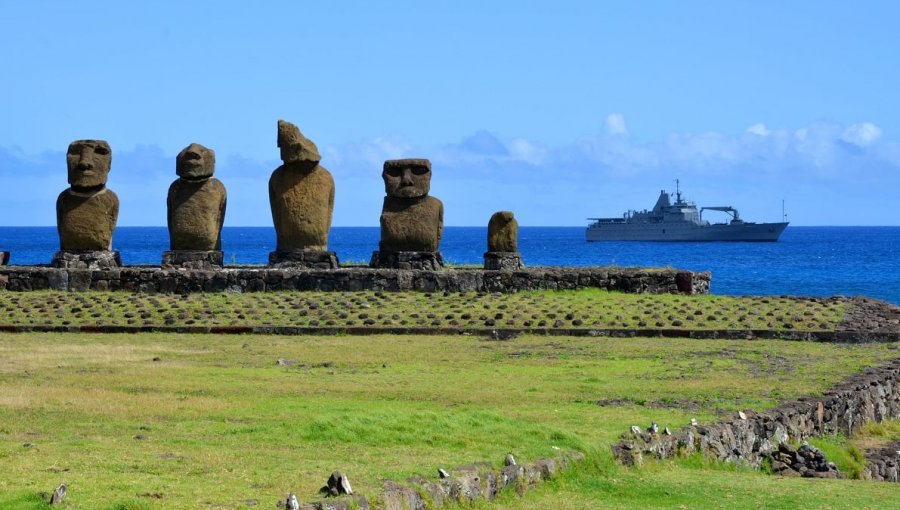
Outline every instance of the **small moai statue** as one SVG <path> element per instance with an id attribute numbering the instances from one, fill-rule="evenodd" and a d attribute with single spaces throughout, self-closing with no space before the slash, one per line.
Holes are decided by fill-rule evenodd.
<path id="1" fill-rule="evenodd" d="M 500 211 L 493 214 L 489 221 L 487 239 L 488 249 L 484 256 L 484 270 L 515 271 L 524 267 L 517 245 L 518 231 L 518 224 L 512 212 L 508 211 Z"/>
<path id="2" fill-rule="evenodd" d="M 60 242 L 60 249 L 51 260 L 51 266 L 61 268 L 75 268 L 98 269 L 117 267 L 121 265 L 119 254 L 111 250 L 112 237 L 119 211 L 119 200 L 114 192 L 105 187 L 111 164 L 111 148 L 105 140 L 77 140 L 68 145 L 67 157 L 68 180 L 70 187 L 61 193 L 56 202 L 58 231 Z"/>
<path id="3" fill-rule="evenodd" d="M 8 251 L 0 251 L 0 266 L 4 266 L 8 264 L 10 256 L 10 252 Z"/>
<path id="4" fill-rule="evenodd" d="M 208 269 L 219 268 L 223 265 L 223 253 L 221 249 L 221 232 L 225 213 L 227 198 L 226 190 L 223 184 L 213 176 L 215 164 L 215 151 L 193 142 L 176 156 L 176 173 L 179 177 L 169 187 L 167 199 L 167 219 L 170 241 L 170 251 L 163 252 L 162 265 L 198 269 Z"/>
<path id="5" fill-rule="evenodd" d="M 385 183 L 386 194 L 380 219 L 381 235 L 379 250 L 373 253 L 370 267 L 435 270 L 443 268 L 442 254 L 438 251 L 443 229 L 443 203 L 430 195 L 431 163 L 426 159 L 400 159 L 384 161 L 382 177 Z"/>
<path id="6" fill-rule="evenodd" d="M 269 182 L 269 198 L 277 240 L 277 248 L 269 256 L 269 265 L 277 267 L 296 267 L 320 269 L 338 268 L 336 253 L 328 251 L 328 239 L 333 213 L 335 186 L 331 173 L 319 164 L 321 157 L 315 144 L 304 136 L 296 126 L 283 120 L 278 120 L 278 144 L 283 164 L 274 171 Z"/>

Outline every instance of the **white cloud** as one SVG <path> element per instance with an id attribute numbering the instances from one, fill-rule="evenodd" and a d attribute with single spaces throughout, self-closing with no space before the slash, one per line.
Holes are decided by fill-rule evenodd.
<path id="1" fill-rule="evenodd" d="M 610 136 L 624 136 L 628 135 L 628 131 L 623 114 L 611 113 L 605 118 L 604 125 L 605 133 Z"/>
<path id="2" fill-rule="evenodd" d="M 762 123 L 757 123 L 748 127 L 746 131 L 747 133 L 755 135 L 762 137 L 766 137 L 770 135 L 771 131 Z"/>
<path id="3" fill-rule="evenodd" d="M 860 147 L 865 147 L 871 145 L 881 137 L 883 131 L 877 126 L 868 122 L 862 122 L 864 123 L 854 124 L 844 130 L 841 139 L 846 142 L 854 144 Z"/>
<path id="4" fill-rule="evenodd" d="M 445 165 L 499 165 L 515 163 L 524 163 L 530 165 L 542 165 L 547 152 L 545 148 L 539 144 L 522 138 L 515 138 L 507 142 L 501 140 L 485 131 L 481 130 L 457 143 L 443 145 L 431 159 L 435 162 Z"/>
<path id="5" fill-rule="evenodd" d="M 665 147 L 661 150 L 663 158 L 696 165 L 700 169 L 710 167 L 715 170 L 720 170 L 722 165 L 728 163 L 736 161 L 741 153 L 739 140 L 714 132 L 707 132 L 698 134 L 676 134 L 670 136 Z"/>
<path id="6" fill-rule="evenodd" d="M 796 130 L 791 155 L 796 156 L 798 165 L 825 175 L 838 171 L 836 163 L 841 155 L 838 144 L 841 134 L 841 127 L 831 123 L 817 122 L 807 127 Z"/>
<path id="7" fill-rule="evenodd" d="M 542 164 L 546 155 L 546 151 L 543 147 L 522 138 L 515 138 L 506 145 L 510 155 L 513 159 L 534 165 L 538 165 Z"/>
<path id="8" fill-rule="evenodd" d="M 398 159 L 406 157 L 415 157 L 413 146 L 402 138 L 393 136 L 384 136 L 358 143 L 350 143 L 338 147 L 332 146 L 325 147 L 322 151 L 323 155 L 322 163 L 326 168 L 362 165 L 375 168 L 380 172 L 384 161 L 390 159 Z"/>

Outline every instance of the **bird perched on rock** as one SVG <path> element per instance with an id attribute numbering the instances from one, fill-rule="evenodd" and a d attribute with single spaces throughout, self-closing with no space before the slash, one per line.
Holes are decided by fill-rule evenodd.
<path id="1" fill-rule="evenodd" d="M 659 430 L 658 424 L 656 422 L 652 422 L 650 427 L 649 427 L 647 431 L 652 434 L 657 434 Z"/>

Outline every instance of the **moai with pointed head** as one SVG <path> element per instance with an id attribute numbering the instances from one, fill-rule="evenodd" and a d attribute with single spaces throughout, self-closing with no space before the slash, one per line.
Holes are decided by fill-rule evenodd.
<path id="1" fill-rule="evenodd" d="M 170 185 L 167 198 L 167 219 L 170 241 L 170 250 L 163 253 L 162 265 L 200 269 L 210 269 L 223 266 L 223 253 L 221 249 L 221 233 L 227 201 L 226 189 L 220 181 L 213 177 L 215 162 L 215 151 L 193 142 L 176 156 L 176 174 L 180 177 Z"/>
<path id="2" fill-rule="evenodd" d="M 443 205 L 440 200 L 429 195 L 432 171 L 430 161 L 426 159 L 400 159 L 385 161 L 382 175 L 385 185 L 386 194 L 380 219 L 381 231 L 379 251 L 374 252 L 370 266 L 377 267 L 438 270 L 444 266 L 439 248 L 443 227 Z"/>
<path id="3" fill-rule="evenodd" d="M 512 212 L 508 211 L 500 211 L 493 214 L 489 221 L 487 239 L 488 249 L 484 256 L 484 270 L 512 271 L 521 270 L 524 266 L 517 246 L 518 230 L 518 224 Z"/>
<path id="4" fill-rule="evenodd" d="M 78 140 L 70 144 L 67 153 L 67 164 L 69 188 L 60 193 L 56 203 L 58 232 L 60 241 L 60 251 L 55 254 L 50 264 L 54 267 L 99 269 L 121 266 L 119 254 L 110 250 L 119 209 L 119 200 L 114 192 L 106 188 L 107 179 L 111 164 L 111 148 L 105 140 Z"/>
<path id="5" fill-rule="evenodd" d="M 277 239 L 277 249 L 269 254 L 269 265 L 281 267 L 301 267 L 321 269 L 337 268 L 338 262 L 335 253 L 328 251 L 328 239 L 333 213 L 335 186 L 331 173 L 319 164 L 321 158 L 315 144 L 304 136 L 296 126 L 283 120 L 278 120 L 278 144 L 283 164 L 273 172 L 269 182 L 270 203 Z"/>

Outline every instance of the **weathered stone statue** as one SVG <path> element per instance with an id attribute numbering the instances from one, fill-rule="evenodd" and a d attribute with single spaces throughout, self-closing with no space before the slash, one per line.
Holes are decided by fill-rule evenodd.
<path id="1" fill-rule="evenodd" d="M 487 238 L 488 244 L 488 250 L 484 255 L 484 270 L 516 271 L 524 267 L 517 245 L 518 229 L 518 224 L 512 212 L 508 211 L 500 211 L 493 214 L 489 221 Z"/>
<path id="2" fill-rule="evenodd" d="M 384 180 L 386 194 L 380 219 L 381 231 L 381 239 L 378 251 L 374 253 L 370 265 L 374 267 L 385 267 L 407 269 L 440 269 L 443 265 L 442 255 L 438 250 L 443 228 L 443 206 L 440 200 L 430 196 L 431 165 L 428 159 L 401 159 L 385 161 L 382 176 Z"/>
<path id="3" fill-rule="evenodd" d="M 162 262 L 163 266 L 176 266 L 200 269 L 209 269 L 223 266 L 223 254 L 221 250 L 221 231 L 225 213 L 227 196 L 224 185 L 214 177 L 215 152 L 194 142 L 180 152 L 176 158 L 176 174 L 180 177 L 170 185 L 167 200 L 167 219 L 170 241 L 170 251 L 164 252 Z"/>
<path id="4" fill-rule="evenodd" d="M 121 265 L 118 253 L 111 251 L 111 242 L 118 215 L 119 201 L 115 193 L 105 187 L 111 163 L 111 151 L 107 142 L 99 140 L 77 140 L 69 145 L 67 156 L 68 180 L 70 187 L 62 192 L 57 199 L 57 224 L 60 241 L 60 251 L 55 254 L 51 264 L 55 267 L 96 269 L 114 267 Z"/>
<path id="5" fill-rule="evenodd" d="M 321 158 L 315 144 L 304 136 L 296 126 L 283 120 L 278 120 L 278 144 L 283 164 L 273 172 L 269 182 L 269 193 L 272 215 L 277 237 L 277 249 L 269 255 L 269 264 L 273 266 L 290 266 L 316 268 L 336 268 L 338 264 L 335 254 L 327 250 L 329 232 L 332 220 L 335 187 L 331 173 L 319 164 Z"/>

